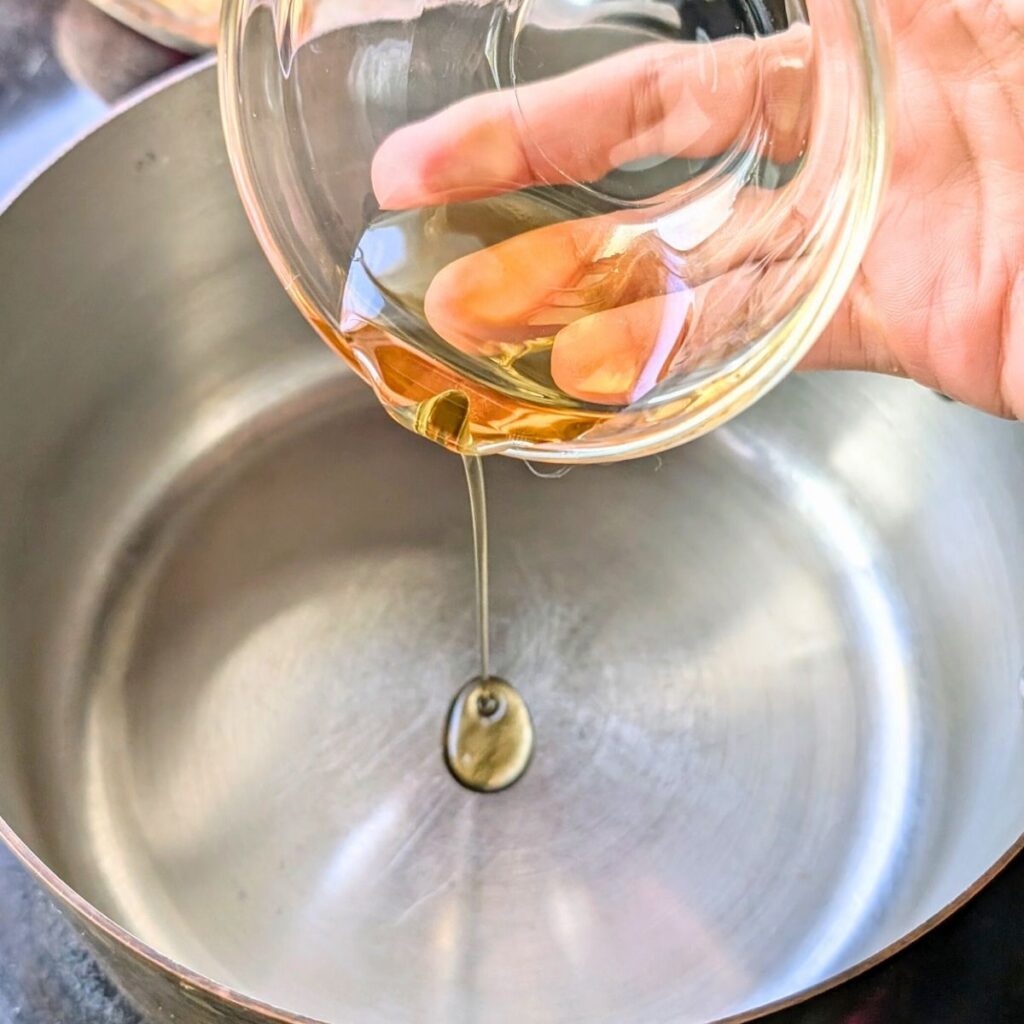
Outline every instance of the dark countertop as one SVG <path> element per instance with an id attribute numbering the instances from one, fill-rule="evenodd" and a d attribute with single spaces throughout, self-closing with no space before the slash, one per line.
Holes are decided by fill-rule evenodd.
<path id="1" fill-rule="evenodd" d="M 0 0 L 0 200 L 82 131 L 103 117 L 109 102 L 186 59 L 183 55 L 152 44 L 94 11 L 84 0 Z M 1024 931 L 1017 908 L 1024 906 L 1024 854 L 974 899 L 934 931 L 876 968 L 826 994 L 768 1019 L 768 1024 L 1021 1024 L 1024 1020 Z M 145 1024 L 81 946 L 72 928 L 5 847 L 0 846 L 0 1024 Z"/>

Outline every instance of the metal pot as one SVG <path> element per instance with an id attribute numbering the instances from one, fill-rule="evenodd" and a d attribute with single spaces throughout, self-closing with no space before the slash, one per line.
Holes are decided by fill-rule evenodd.
<path id="1" fill-rule="evenodd" d="M 798 377 L 726 429 L 660 459 L 537 480 L 521 464 L 494 462 L 490 474 L 496 666 L 529 700 L 538 736 L 533 765 L 512 790 L 487 796 L 460 789 L 444 769 L 440 733 L 450 697 L 474 670 L 469 514 L 456 459 L 393 426 L 366 389 L 314 339 L 275 282 L 250 234 L 227 167 L 209 67 L 125 110 L 46 171 L 0 218 L 0 835 L 88 935 L 113 975 L 154 1019 L 191 1021 L 469 1021 L 705 1022 L 791 1002 L 848 976 L 938 920 L 1015 846 L 1024 826 L 1024 716 L 1017 681 L 1024 658 L 1024 433 L 900 381 L 851 375 Z"/>

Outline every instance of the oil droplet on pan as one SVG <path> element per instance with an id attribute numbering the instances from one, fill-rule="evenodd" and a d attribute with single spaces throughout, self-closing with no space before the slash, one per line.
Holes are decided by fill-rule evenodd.
<path id="1" fill-rule="evenodd" d="M 532 752 L 534 735 L 530 713 L 524 700 L 515 688 L 503 680 L 492 677 L 485 680 L 478 678 L 471 681 L 458 692 L 449 711 L 445 736 L 445 756 L 449 769 L 456 780 L 466 787 L 479 792 L 495 792 L 508 788 L 522 776 L 528 766 Z"/>

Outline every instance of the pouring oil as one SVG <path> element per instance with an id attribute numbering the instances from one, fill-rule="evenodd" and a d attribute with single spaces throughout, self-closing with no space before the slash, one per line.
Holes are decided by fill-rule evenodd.
<path id="1" fill-rule="evenodd" d="M 509 787 L 521 777 L 529 763 L 533 746 L 533 727 L 528 707 L 514 686 L 490 673 L 488 528 L 483 460 L 478 456 L 463 456 L 470 501 L 474 543 L 476 614 L 480 668 L 480 673 L 457 693 L 450 708 L 445 733 L 445 759 L 452 774 L 463 786 L 481 792 L 495 792 Z"/>
<path id="2" fill-rule="evenodd" d="M 489 574 L 488 527 L 486 493 L 483 458 L 477 456 L 462 456 L 468 488 L 474 546 L 476 614 L 480 668 L 479 678 L 486 681 L 490 678 Z"/>
<path id="3" fill-rule="evenodd" d="M 568 303 L 568 309 L 525 310 L 507 330 L 481 338 L 482 348 L 462 352 L 437 333 L 426 314 L 427 292 L 437 275 L 463 257 L 483 251 L 526 232 L 585 215 L 560 193 L 529 190 L 476 201 L 377 215 L 363 233 L 348 269 L 337 329 L 304 310 L 328 341 L 373 384 L 392 416 L 416 432 L 462 454 L 468 487 L 474 540 L 479 674 L 459 690 L 450 706 L 444 737 L 445 760 L 456 781 L 480 793 L 502 790 L 519 780 L 530 762 L 534 733 L 529 709 L 514 685 L 492 674 L 490 654 L 488 530 L 483 460 L 477 452 L 494 440 L 512 437 L 539 442 L 570 441 L 617 413 L 615 406 L 595 406 L 571 397 L 558 387 L 551 374 L 551 350 L 556 332 L 579 311 L 579 302 L 601 305 L 601 286 L 611 290 L 603 299 L 613 305 L 623 300 L 622 282 L 614 280 L 617 267 L 597 267 L 578 288 L 566 289 L 558 301 Z"/>
<path id="4" fill-rule="evenodd" d="M 658 261 L 604 256 L 597 252 L 572 280 L 548 294 L 540 294 L 497 324 L 474 324 L 472 342 L 460 345 L 440 335 L 426 314 L 427 291 L 440 273 L 461 258 L 490 249 L 528 231 L 586 217 L 563 193 L 534 189 L 468 202 L 376 215 L 360 238 L 346 273 L 344 292 L 336 323 L 328 323 L 296 295 L 321 334 L 374 387 L 387 410 L 407 427 L 460 453 L 476 453 L 512 441 L 539 443 L 570 442 L 622 412 L 623 403 L 584 401 L 563 391 L 551 376 L 551 352 L 557 332 L 578 315 L 623 304 L 642 278 L 652 288 L 651 274 L 665 276 Z M 558 276 L 557 255 L 544 245 L 531 247 L 535 280 Z M 449 310 L 452 321 L 472 323 L 473 314 L 468 305 Z M 511 282 L 520 278 L 517 268 L 504 268 Z"/>

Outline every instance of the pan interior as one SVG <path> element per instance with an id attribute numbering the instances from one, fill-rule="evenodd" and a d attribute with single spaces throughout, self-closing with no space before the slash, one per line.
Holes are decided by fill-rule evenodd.
<path id="1" fill-rule="evenodd" d="M 953 900 L 1007 849 L 1024 827 L 1024 740 L 1018 677 L 1024 658 L 1024 441 L 1018 428 L 981 417 L 903 383 L 849 375 L 796 378 L 728 428 L 663 458 L 540 480 L 516 462 L 490 462 L 495 670 L 524 693 L 537 731 L 532 766 L 511 790 L 483 796 L 456 785 L 443 764 L 442 731 L 451 696 L 475 671 L 469 516 L 459 461 L 392 425 L 363 387 L 312 339 L 261 262 L 223 162 L 212 75 L 204 71 L 124 114 L 53 169 L 0 221 L 0 303 L 15 341 L 0 379 L 0 812 L 56 871 L 95 905 L 161 952 L 249 995 L 324 1021 L 705 1022 L 793 994 L 885 948 Z M 138 168 L 132 155 L 154 145 L 158 159 Z M 65 245 L 56 253 L 45 237 L 60 224 Z"/>

